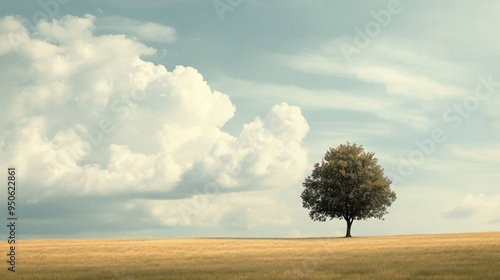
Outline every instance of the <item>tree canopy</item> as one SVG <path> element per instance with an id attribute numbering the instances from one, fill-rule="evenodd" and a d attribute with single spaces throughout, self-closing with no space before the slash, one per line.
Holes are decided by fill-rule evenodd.
<path id="1" fill-rule="evenodd" d="M 301 195 L 304 207 L 310 210 L 309 216 L 312 220 L 324 222 L 328 219 L 344 219 L 347 224 L 346 237 L 351 237 L 351 226 L 354 220 L 373 218 L 383 219 L 384 215 L 388 213 L 387 208 L 396 200 L 396 195 L 390 188 L 391 181 L 383 174 L 383 169 L 379 164 L 373 153 L 364 151 L 363 146 L 348 143 L 329 149 L 320 163 L 315 164 L 311 175 L 305 178 L 303 183 L 304 189 Z"/>

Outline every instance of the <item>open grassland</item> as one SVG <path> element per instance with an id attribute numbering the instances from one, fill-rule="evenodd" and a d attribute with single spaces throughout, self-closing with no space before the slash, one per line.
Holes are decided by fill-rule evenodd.
<path id="1" fill-rule="evenodd" d="M 18 240 L 16 274 L 7 271 L 8 263 L 4 261 L 0 279 L 113 279 L 124 280 L 147 279 L 500 279 L 500 232 L 439 235 L 419 235 L 376 237 L 299 239 L 148 239 L 54 240 Z M 2 246 L 4 252 L 7 246 Z"/>

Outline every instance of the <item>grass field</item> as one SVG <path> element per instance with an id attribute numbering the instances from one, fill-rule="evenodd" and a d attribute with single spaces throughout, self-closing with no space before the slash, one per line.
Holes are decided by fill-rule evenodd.
<path id="1" fill-rule="evenodd" d="M 420 235 L 373 237 L 300 239 L 143 239 L 61 240 L 31 240 L 19 241 L 17 255 L 16 273 L 7 272 L 8 264 L 4 261 L 0 279 L 115 279 L 122 280 L 145 279 L 500 279 L 500 232 L 488 233 L 455 234 L 443 235 Z"/>

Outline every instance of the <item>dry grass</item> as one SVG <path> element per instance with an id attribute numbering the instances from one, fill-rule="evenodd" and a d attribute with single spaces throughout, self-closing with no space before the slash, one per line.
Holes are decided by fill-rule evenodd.
<path id="1" fill-rule="evenodd" d="M 370 237 L 307 239 L 116 239 L 88 240 L 28 240 L 18 242 L 16 279 L 116 279 L 121 280 L 144 279 L 500 279 L 500 232 L 488 233 Z M 2 261 L 4 267 L 0 275 L 0 279 L 8 279 L 11 273 L 7 271 L 7 263 Z"/>

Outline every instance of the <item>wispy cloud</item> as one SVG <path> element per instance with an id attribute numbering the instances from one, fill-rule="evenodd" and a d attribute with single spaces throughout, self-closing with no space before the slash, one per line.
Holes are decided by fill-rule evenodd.
<path id="1" fill-rule="evenodd" d="M 151 42 L 166 42 L 168 43 L 173 42 L 177 39 L 176 34 L 176 30 L 173 28 L 162 24 L 150 22 L 145 22 L 118 16 L 105 16 L 98 19 L 96 23 L 98 29 L 102 29 L 103 31 L 120 33 L 134 36 L 144 41 Z"/>
<path id="2" fill-rule="evenodd" d="M 427 101 L 459 96 L 465 93 L 464 89 L 430 74 L 435 70 L 435 65 L 423 65 L 421 56 L 411 51 L 383 44 L 375 44 L 365 56 L 350 63 L 343 60 L 342 54 L 337 48 L 340 40 L 336 40 L 332 43 L 319 48 L 290 55 L 277 54 L 276 59 L 282 63 L 296 70 L 315 74 L 355 78 L 364 83 L 380 84 L 384 86 L 387 94 L 404 96 L 421 101 Z M 438 60 L 432 63 L 437 63 L 452 70 L 453 64 L 447 64 Z"/>
<path id="3" fill-rule="evenodd" d="M 443 213 L 447 218 L 458 219 L 476 219 L 488 224 L 495 223 L 500 219 L 500 194 L 493 196 L 487 196 L 483 193 L 481 193 L 476 195 L 472 194 L 467 194 L 459 204 L 455 206 L 448 207 L 443 209 Z"/>
<path id="4" fill-rule="evenodd" d="M 379 90 L 370 91 L 365 89 L 354 90 L 326 89 L 313 89 L 305 88 L 293 85 L 273 84 L 258 83 L 226 77 L 220 80 L 231 90 L 233 96 L 237 96 L 257 102 L 269 101 L 276 102 L 281 102 L 285 101 L 294 104 L 300 104 L 302 108 L 336 110 L 371 113 L 383 120 L 388 120 L 420 129 L 426 129 L 432 124 L 432 120 L 426 115 L 425 109 L 418 106 L 414 107 L 402 106 L 400 104 L 409 102 L 405 98 L 397 100 L 390 96 Z"/>

